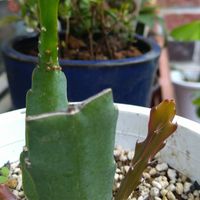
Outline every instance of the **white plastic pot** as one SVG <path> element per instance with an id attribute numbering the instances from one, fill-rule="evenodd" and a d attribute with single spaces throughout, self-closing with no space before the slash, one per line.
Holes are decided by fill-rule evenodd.
<path id="1" fill-rule="evenodd" d="M 166 146 L 161 152 L 161 158 L 170 165 L 179 171 L 183 173 L 189 177 L 193 180 L 200 182 L 200 159 L 199 155 L 200 133 L 200 124 L 194 122 L 181 117 L 176 116 L 175 120 L 178 124 L 178 128 L 176 132 L 168 141 Z M 13 162 L 19 159 L 19 155 L 25 142 L 24 143 L 25 117 L 25 109 L 20 109 L 22 110 L 18 110 L 0 115 L 0 166 L 9 161 Z M 142 140 L 146 136 L 148 123 L 149 109 L 142 107 L 118 104 L 119 111 L 119 115 L 117 127 L 117 131 L 116 144 L 120 145 L 126 149 L 133 149 L 137 140 Z"/>
<path id="2" fill-rule="evenodd" d="M 192 103 L 195 98 L 199 95 L 200 97 L 200 82 L 192 82 L 186 81 L 183 79 L 183 75 L 178 71 L 172 71 L 171 76 L 172 81 L 174 88 L 175 95 L 177 108 L 177 114 L 179 115 L 195 121 L 198 122 L 200 122 L 200 118 L 197 116 L 196 111 L 196 106 Z"/>

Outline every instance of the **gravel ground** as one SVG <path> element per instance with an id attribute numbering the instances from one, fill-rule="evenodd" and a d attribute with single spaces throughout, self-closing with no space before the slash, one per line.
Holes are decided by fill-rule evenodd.
<path id="1" fill-rule="evenodd" d="M 129 197 L 129 200 L 189 200 L 200 200 L 200 185 L 196 182 L 192 182 L 189 178 L 178 172 L 159 159 L 159 155 L 157 155 L 153 161 L 149 164 L 142 176 L 141 183 L 138 187 L 136 191 Z M 117 147 L 114 152 L 114 156 L 117 163 L 117 166 L 115 176 L 115 182 L 113 188 L 113 197 L 120 185 L 121 180 L 122 180 L 129 169 L 131 159 L 133 158 L 134 152 L 130 151 L 124 151 L 121 147 Z M 9 179 L 8 185 L 12 190 L 15 195 L 21 200 L 26 200 L 22 187 L 22 180 L 21 171 L 19 167 L 19 163 L 11 163 L 10 168 L 11 172 L 10 177 L 10 181 Z"/>

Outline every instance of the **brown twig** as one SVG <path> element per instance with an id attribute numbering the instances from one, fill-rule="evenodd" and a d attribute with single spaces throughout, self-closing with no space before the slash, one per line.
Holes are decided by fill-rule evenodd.
<path id="1" fill-rule="evenodd" d="M 65 44 L 66 44 L 65 48 L 65 52 L 67 55 L 69 48 L 69 41 L 70 27 L 70 22 L 69 17 L 67 17 L 66 22 L 66 26 L 65 39 Z"/>
<path id="2" fill-rule="evenodd" d="M 88 32 L 89 36 L 88 34 L 89 40 L 89 44 L 90 48 L 89 46 L 90 50 L 91 57 L 93 60 L 95 56 L 94 55 L 94 46 L 93 35 L 94 21 L 94 16 L 95 18 L 94 12 L 94 8 L 95 7 L 91 6 L 91 15 L 92 13 L 91 22 L 91 26 L 89 31 Z"/>
<path id="3" fill-rule="evenodd" d="M 101 20 L 102 31 L 103 33 L 106 46 L 109 56 L 109 58 L 113 59 L 114 55 L 113 57 L 113 52 L 111 47 L 110 46 L 108 38 L 107 39 L 108 35 L 106 29 L 105 22 L 104 7 L 104 3 L 101 3 L 101 7 L 100 11 L 101 9 L 100 17 L 101 15 L 101 19 L 100 22 Z"/>

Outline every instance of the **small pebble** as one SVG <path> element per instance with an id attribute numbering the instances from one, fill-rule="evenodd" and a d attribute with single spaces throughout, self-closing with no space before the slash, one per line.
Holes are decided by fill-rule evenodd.
<path id="1" fill-rule="evenodd" d="M 149 173 L 145 172 L 144 171 L 143 176 L 145 179 L 150 179 L 151 177 Z"/>
<path id="2" fill-rule="evenodd" d="M 19 197 L 23 198 L 25 196 L 23 191 L 21 191 L 18 193 Z"/>
<path id="3" fill-rule="evenodd" d="M 152 187 L 150 191 L 150 194 L 152 197 L 159 196 L 160 191 L 159 190 L 157 187 Z"/>
<path id="4" fill-rule="evenodd" d="M 194 197 L 192 193 L 189 193 L 188 196 L 188 200 L 194 200 Z"/>
<path id="5" fill-rule="evenodd" d="M 148 195 L 150 191 L 150 189 L 142 185 L 140 185 L 139 188 L 139 190 L 142 196 L 145 197 L 143 196 L 148 196 Z"/>
<path id="6" fill-rule="evenodd" d="M 115 157 L 119 157 L 121 154 L 121 150 L 119 149 L 115 149 L 114 151 L 114 155 Z"/>
<path id="7" fill-rule="evenodd" d="M 162 189 L 162 187 L 160 183 L 156 181 L 152 181 L 152 185 L 160 190 Z"/>
<path id="8" fill-rule="evenodd" d="M 145 197 L 141 196 L 137 199 L 140 200 L 144 200 L 144 198 Z"/>
<path id="9" fill-rule="evenodd" d="M 119 179 L 119 175 L 116 173 L 115 172 L 114 179 L 117 181 Z"/>
<path id="10" fill-rule="evenodd" d="M 16 174 L 12 174 L 12 178 L 14 179 L 18 179 L 18 175 Z"/>
<path id="11" fill-rule="evenodd" d="M 130 167 L 126 165 L 125 167 L 124 165 L 124 172 L 127 173 L 128 172 Z"/>
<path id="12" fill-rule="evenodd" d="M 161 198 L 156 196 L 154 199 L 157 200 L 163 200 Z"/>
<path id="13" fill-rule="evenodd" d="M 177 183 L 176 185 L 176 189 L 175 189 L 178 195 L 179 193 L 179 195 L 183 194 L 184 188 L 182 183 Z"/>
<path id="14" fill-rule="evenodd" d="M 22 188 L 22 180 L 19 180 L 16 188 L 18 191 Z"/>
<path id="15" fill-rule="evenodd" d="M 155 168 L 151 168 L 153 169 L 150 169 L 149 173 L 152 177 L 153 176 L 157 174 L 157 172 Z"/>
<path id="16" fill-rule="evenodd" d="M 191 188 L 192 184 L 188 182 L 185 182 L 184 185 L 184 192 L 187 193 L 190 191 L 190 186 Z"/>
<path id="17" fill-rule="evenodd" d="M 176 198 L 174 194 L 170 191 L 168 191 L 167 196 L 168 199 L 171 200 L 176 200 Z"/>
<path id="18" fill-rule="evenodd" d="M 193 195 L 197 197 L 200 196 L 199 192 L 196 190 L 193 192 Z"/>
<path id="19" fill-rule="evenodd" d="M 14 173 L 17 174 L 21 173 L 20 167 L 19 169 L 18 167 L 14 169 Z"/>
<path id="20" fill-rule="evenodd" d="M 168 169 L 168 165 L 165 163 L 160 163 L 162 164 L 157 164 L 156 166 L 156 170 L 160 172 Z"/>
<path id="21" fill-rule="evenodd" d="M 13 162 L 13 164 L 12 162 L 10 166 L 11 170 L 15 170 L 13 169 L 18 168 L 19 164 L 19 162 Z"/>
<path id="22" fill-rule="evenodd" d="M 187 178 L 185 175 L 181 174 L 180 175 L 181 180 L 183 183 L 186 182 Z"/>
<path id="23" fill-rule="evenodd" d="M 147 188 L 151 188 L 151 184 L 144 182 L 143 185 L 147 187 Z"/>
<path id="24" fill-rule="evenodd" d="M 118 168 L 116 168 L 116 173 L 120 173 L 122 171 Z"/>
<path id="25" fill-rule="evenodd" d="M 167 181 L 161 181 L 159 182 L 162 187 L 162 189 L 166 188 L 169 184 L 169 182 Z"/>
<path id="26" fill-rule="evenodd" d="M 18 183 L 18 182 L 16 178 L 11 178 L 13 179 L 9 179 L 6 184 L 9 188 L 14 189 L 15 189 Z"/>
<path id="27" fill-rule="evenodd" d="M 18 196 L 18 192 L 19 193 L 17 190 L 13 190 L 13 194 L 16 196 Z"/>
<path id="28" fill-rule="evenodd" d="M 176 175 L 177 177 L 176 171 L 172 169 L 168 169 L 167 172 L 168 177 L 172 180 L 176 180 Z"/>
<path id="29" fill-rule="evenodd" d="M 129 160 L 132 160 L 134 156 L 134 152 L 133 151 L 129 151 L 127 157 Z"/>
<path id="30" fill-rule="evenodd" d="M 165 189 L 162 189 L 161 192 L 160 192 L 163 197 L 166 196 L 167 192 L 169 191 Z"/>
<path id="31" fill-rule="evenodd" d="M 182 199 L 187 199 L 189 197 L 185 194 L 183 194 L 181 195 Z"/>
<path id="32" fill-rule="evenodd" d="M 124 175 L 122 174 L 119 175 L 119 180 L 122 180 L 124 177 Z"/>
<path id="33" fill-rule="evenodd" d="M 167 188 L 167 190 L 172 192 L 175 191 L 176 188 L 174 184 L 170 184 Z"/>
<path id="34" fill-rule="evenodd" d="M 138 200 L 134 197 L 132 198 L 130 199 L 132 200 Z"/>
<path id="35" fill-rule="evenodd" d="M 123 162 L 127 160 L 126 156 L 122 154 L 122 156 L 121 154 L 119 159 Z"/>
<path id="36" fill-rule="evenodd" d="M 161 199 L 164 200 L 168 200 L 166 196 L 165 196 Z"/>

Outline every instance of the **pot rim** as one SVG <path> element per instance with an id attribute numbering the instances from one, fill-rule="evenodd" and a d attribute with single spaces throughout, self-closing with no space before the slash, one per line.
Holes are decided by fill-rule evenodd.
<path id="1" fill-rule="evenodd" d="M 178 122 L 178 127 L 175 134 L 170 137 L 164 149 L 160 153 L 161 159 L 176 169 L 192 179 L 192 180 L 200 182 L 200 161 L 198 152 L 199 148 L 200 134 L 200 124 L 182 117 L 176 116 L 174 120 Z M 116 138 L 116 145 L 122 144 L 126 149 L 133 149 L 135 144 L 139 140 L 143 140 L 146 134 L 147 134 L 148 118 L 150 110 L 149 108 L 124 104 L 115 104 L 119 110 L 119 116 L 117 125 Z M 0 165 L 5 163 L 5 162 L 9 157 L 11 161 L 16 161 L 18 158 L 24 144 L 25 136 L 24 132 L 25 130 L 25 109 L 18 110 L 2 114 L 0 114 L 0 132 L 1 136 L 0 145 L 0 154 L 4 160 L 2 161 L 0 158 Z M 8 151 L 8 155 L 5 155 L 4 151 Z M 18 130 L 19 134 L 15 134 L 16 130 Z M 5 127 L 6 123 L 8 125 Z"/>
<path id="2" fill-rule="evenodd" d="M 195 89 L 199 90 L 200 88 L 200 82 L 196 82 L 186 81 L 184 80 L 182 75 L 180 71 L 176 70 L 172 70 L 174 71 L 171 71 L 171 79 L 173 84 L 179 86 L 186 88 Z"/>
<path id="3" fill-rule="evenodd" d="M 72 66 L 81 67 L 107 67 L 122 66 L 126 65 L 144 63 L 149 61 L 153 59 L 157 59 L 160 55 L 161 49 L 157 44 L 156 42 L 151 39 L 148 39 L 142 36 L 136 35 L 135 37 L 140 41 L 144 42 L 145 43 L 150 47 L 150 51 L 147 52 L 140 56 L 138 56 L 131 58 L 107 60 L 72 60 L 60 59 L 59 61 L 61 66 L 65 66 L 74 67 Z M 37 36 L 35 35 L 37 34 L 34 34 L 30 35 L 18 36 L 8 41 L 5 41 L 3 45 L 2 46 L 2 53 L 16 60 L 18 60 L 26 62 L 33 62 L 38 63 L 38 60 L 36 56 L 32 56 L 21 53 L 14 49 L 12 46 L 13 43 L 21 40 L 24 38 L 29 38 Z"/>

